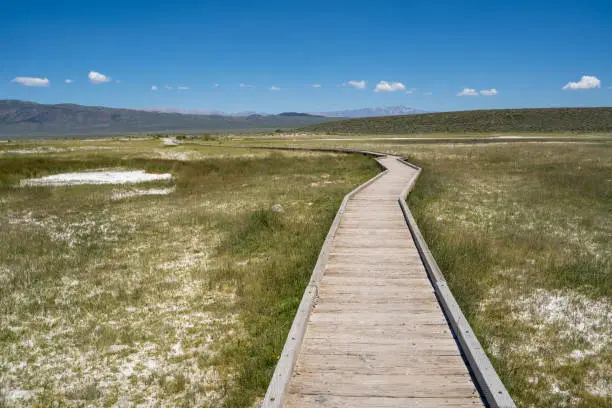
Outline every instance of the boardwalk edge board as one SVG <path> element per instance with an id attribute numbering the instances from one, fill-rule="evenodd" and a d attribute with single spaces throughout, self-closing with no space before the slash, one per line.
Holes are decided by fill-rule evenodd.
<path id="1" fill-rule="evenodd" d="M 410 211 L 405 199 L 413 188 L 422 169 L 397 156 L 397 160 L 418 171 L 403 191 L 398 201 L 411 234 L 440 304 L 459 343 L 460 348 L 466 359 L 469 367 L 487 405 L 492 408 L 516 408 L 516 406 L 477 339 L 450 290 Z M 387 173 L 385 170 L 347 194 L 343 200 L 327 235 L 310 279 L 299 306 L 285 344 L 261 406 L 263 408 L 279 408 L 283 407 L 288 388 L 317 293 L 318 284 L 323 275 L 325 265 L 329 256 L 331 244 L 349 199 L 358 192 Z M 376 157 L 391 156 L 384 153 L 361 150 L 337 148 L 311 148 L 242 146 L 252 148 L 353 153 L 363 154 Z"/>
<path id="2" fill-rule="evenodd" d="M 355 194 L 377 180 L 389 171 L 385 170 L 359 186 L 345 196 L 342 202 L 326 237 L 320 252 L 308 285 L 303 295 L 278 362 L 261 406 L 263 408 L 278 408 L 282 407 L 299 353 L 309 319 L 317 293 L 317 287 L 323 275 L 325 266 L 331 250 L 332 242 L 349 199 Z"/>
<path id="3" fill-rule="evenodd" d="M 402 193 L 398 201 L 426 270 L 434 288 L 437 297 L 456 337 L 459 341 L 460 347 L 474 376 L 483 398 L 490 408 L 516 408 L 516 406 L 495 370 L 470 326 L 448 286 L 441 271 L 421 233 L 407 204 L 405 198 L 413 188 L 422 169 L 409 163 L 403 159 L 397 160 L 417 170 L 416 174 Z"/>

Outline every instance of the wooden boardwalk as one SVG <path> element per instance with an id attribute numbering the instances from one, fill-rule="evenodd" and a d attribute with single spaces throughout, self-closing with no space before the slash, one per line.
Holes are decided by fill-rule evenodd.
<path id="1" fill-rule="evenodd" d="M 398 198 L 416 171 L 392 157 L 384 157 L 379 161 L 390 171 L 353 196 L 348 202 L 333 240 L 324 274 L 318 286 L 315 304 L 309 319 L 285 400 L 285 407 L 472 407 L 483 405 L 435 295 L 398 203 Z"/>

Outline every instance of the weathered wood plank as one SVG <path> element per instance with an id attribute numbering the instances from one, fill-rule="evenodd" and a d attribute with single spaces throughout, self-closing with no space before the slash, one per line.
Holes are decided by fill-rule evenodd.
<path id="1" fill-rule="evenodd" d="M 421 262 L 420 257 L 416 256 L 413 254 L 389 254 L 386 256 L 382 256 L 385 254 L 376 255 L 376 256 L 364 254 L 363 255 L 357 254 L 345 254 L 331 253 L 329 257 L 330 263 L 350 263 L 351 261 L 360 265 L 374 265 L 381 264 L 392 266 L 413 265 L 417 265 Z"/>
<path id="2" fill-rule="evenodd" d="M 395 302 L 374 304 L 377 311 L 385 313 L 412 312 L 422 311 L 433 312 L 439 312 L 440 308 L 437 302 L 431 301 L 425 301 L 421 302 Z M 363 302 L 348 302 L 340 299 L 336 302 L 332 301 L 324 302 L 319 302 L 315 304 L 315 308 L 318 313 L 353 312 L 368 313 L 372 308 L 372 304 Z"/>
<path id="3" fill-rule="evenodd" d="M 361 294 L 343 293 L 342 296 L 341 301 L 345 303 L 362 303 L 369 304 L 373 307 L 378 304 L 391 303 L 406 303 L 407 299 L 406 294 L 398 293 L 387 295 L 383 293 L 379 294 L 371 294 L 367 296 Z M 329 292 L 319 292 L 318 297 L 315 304 L 320 305 L 327 301 L 338 301 L 338 295 L 328 291 Z M 410 302 L 426 301 L 427 303 L 432 298 L 421 293 L 414 293 L 410 295 Z"/>
<path id="4" fill-rule="evenodd" d="M 355 285 L 351 284 L 350 279 L 343 285 L 328 284 L 325 278 L 318 289 L 319 298 L 328 294 L 333 295 L 337 299 L 345 295 L 354 295 L 363 296 L 366 302 L 368 296 L 378 297 L 383 296 L 395 297 L 396 296 L 403 297 L 407 299 L 411 297 L 426 297 L 429 293 L 432 299 L 434 295 L 433 287 L 420 287 L 416 288 L 410 287 L 382 286 L 371 286 Z"/>
<path id="5" fill-rule="evenodd" d="M 394 258 L 397 260 L 403 260 L 407 258 L 408 262 L 421 259 L 409 249 L 414 249 L 415 248 L 403 247 L 384 247 L 374 246 L 352 247 L 345 247 L 333 246 L 331 253 L 331 255 L 339 255 L 367 257 L 380 257 L 385 259 Z"/>
<path id="6" fill-rule="evenodd" d="M 408 326 L 399 324 L 395 325 L 357 326 L 348 323 L 340 324 L 334 324 L 314 323 L 308 326 L 307 333 L 314 338 L 337 333 L 351 335 L 355 337 L 364 336 L 403 336 L 410 337 L 414 336 L 429 337 L 435 337 L 442 336 L 453 337 L 448 325 L 443 324 L 437 325 L 427 325 L 426 331 L 420 326 Z"/>
<path id="7" fill-rule="evenodd" d="M 435 397 L 443 394 L 446 398 L 453 397 L 465 398 L 479 395 L 468 375 L 441 375 L 422 372 L 417 375 L 409 377 L 402 375 L 370 375 L 327 372 L 295 374 L 289 388 L 290 393 L 315 394 L 331 394 L 335 395 L 372 397 L 377 396 L 402 398 L 413 397 Z"/>
<path id="8" fill-rule="evenodd" d="M 393 271 L 384 271 L 368 270 L 354 271 L 343 269 L 334 268 L 332 269 L 326 269 L 324 274 L 330 277 L 340 277 L 345 279 L 360 278 L 364 278 L 375 279 L 379 278 L 385 280 L 385 284 L 394 285 L 396 281 L 405 280 L 411 281 L 415 284 L 419 283 L 425 286 L 429 283 L 425 280 L 415 272 Z"/>
<path id="9" fill-rule="evenodd" d="M 335 236 L 346 234 L 357 235 L 361 233 L 368 236 L 383 237 L 388 237 L 392 234 L 399 234 L 406 237 L 407 239 L 411 238 L 410 232 L 403 226 L 397 226 L 385 228 L 380 227 L 373 230 L 364 231 L 358 227 L 350 227 L 346 226 L 341 229 L 339 229 Z"/>
<path id="10" fill-rule="evenodd" d="M 335 269 L 342 270 L 351 269 L 357 271 L 373 271 L 382 272 L 386 271 L 391 272 L 403 272 L 410 273 L 414 272 L 419 274 L 422 277 L 425 272 L 423 265 L 414 263 L 408 264 L 401 263 L 399 264 L 377 264 L 373 263 L 367 264 L 360 264 L 356 265 L 350 262 L 336 263 L 338 262 L 328 262 L 326 266 L 326 270 Z"/>
<path id="11" fill-rule="evenodd" d="M 483 405 L 479 398 L 472 397 L 464 398 L 403 398 L 381 397 L 367 397 L 341 396 L 325 394 L 295 394 L 293 393 L 288 395 L 287 406 L 292 406 L 304 408 L 398 408 L 459 408 L 463 407 L 468 408 L 472 408 Z"/>
<path id="12" fill-rule="evenodd" d="M 390 346 L 386 350 L 406 348 L 419 348 L 426 349 L 431 348 L 444 350 L 448 347 L 452 349 L 456 348 L 456 343 L 445 334 L 440 332 L 433 334 L 423 328 L 420 330 L 415 330 L 407 336 L 405 333 L 387 334 L 381 337 L 379 334 L 366 334 L 362 333 L 356 336 L 352 333 L 348 333 L 320 328 L 318 331 L 312 330 L 307 332 L 305 338 L 309 339 L 312 345 L 333 341 L 334 342 L 342 342 L 348 349 L 359 348 L 363 345 Z"/>
<path id="13" fill-rule="evenodd" d="M 427 367 L 429 372 L 439 374 L 468 374 L 467 369 L 458 363 L 459 356 L 442 356 L 434 355 L 412 356 L 401 358 L 391 358 L 387 354 L 373 355 L 326 355 L 322 358 L 316 354 L 300 360 L 296 366 L 295 372 L 308 372 L 312 373 L 333 371 L 345 373 L 377 375 L 381 374 L 400 375 L 418 374 L 423 372 L 423 367 Z"/>
<path id="14" fill-rule="evenodd" d="M 327 344 L 323 341 L 319 342 L 314 339 L 309 339 L 302 346 L 302 350 L 305 355 L 309 354 L 322 356 L 329 355 L 360 355 L 372 353 L 378 354 L 382 353 L 391 354 L 395 358 L 407 356 L 424 356 L 428 355 L 447 356 L 461 356 L 456 345 L 428 345 L 424 343 L 417 344 L 413 346 L 409 345 L 396 345 L 393 347 L 383 344 L 344 344 L 335 346 Z M 423 367 L 424 372 L 428 370 Z"/>

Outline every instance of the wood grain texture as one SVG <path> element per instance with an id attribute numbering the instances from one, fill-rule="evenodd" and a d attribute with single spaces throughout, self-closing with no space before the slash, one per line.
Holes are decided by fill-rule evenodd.
<path id="1" fill-rule="evenodd" d="M 413 408 L 457 408 L 462 407 L 473 408 L 482 406 L 480 399 L 476 397 L 468 398 L 405 398 L 381 397 L 366 397 L 344 396 L 325 395 L 299 394 L 291 394 L 288 399 L 287 405 L 305 408 L 355 408 L 360 407 L 383 408 L 408 407 Z"/>

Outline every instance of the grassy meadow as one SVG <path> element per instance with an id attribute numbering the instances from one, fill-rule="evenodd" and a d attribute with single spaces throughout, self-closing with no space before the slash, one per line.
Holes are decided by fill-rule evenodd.
<path id="1" fill-rule="evenodd" d="M 356 155 L 235 149 L 187 144 L 165 148 L 160 140 L 107 139 L 103 140 L 0 143 L 0 368 L 0 407 L 118 407 L 143 406 L 176 407 L 251 406 L 264 394 L 320 248 L 343 195 L 379 171 L 372 159 Z M 89 185 L 50 187 L 18 187 L 20 180 L 44 175 L 97 169 L 141 169 L 156 173 L 172 173 L 173 180 L 131 185 Z M 152 189 L 165 191 L 159 195 L 142 195 Z M 271 211 L 274 204 L 281 204 L 281 212 Z"/>

